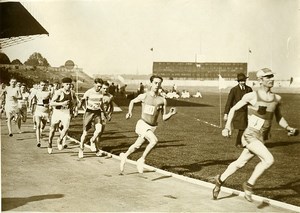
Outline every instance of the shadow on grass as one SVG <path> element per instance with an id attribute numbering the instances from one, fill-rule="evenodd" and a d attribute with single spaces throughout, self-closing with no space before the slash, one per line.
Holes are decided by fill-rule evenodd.
<path id="1" fill-rule="evenodd" d="M 296 193 L 284 194 L 276 195 L 271 198 L 277 200 L 281 200 L 284 198 L 300 198 L 300 179 L 297 179 L 297 180 L 290 182 L 286 184 L 285 184 L 270 188 L 257 188 L 256 190 L 257 192 L 274 191 L 280 191 L 291 190 L 295 192 Z"/>
<path id="2" fill-rule="evenodd" d="M 270 148 L 282 146 L 286 146 L 300 144 L 300 141 L 296 141 L 298 142 L 268 142 L 265 144 L 267 148 Z"/>
<path id="3" fill-rule="evenodd" d="M 2 211 L 6 211 L 14 209 L 27 204 L 27 203 L 44 200 L 49 199 L 58 199 L 64 197 L 64 195 L 62 194 L 48 194 L 46 195 L 41 195 L 26 197 L 4 198 L 6 197 L 2 198 Z"/>
<path id="4" fill-rule="evenodd" d="M 218 165 L 227 165 L 237 159 L 230 159 L 228 160 L 210 160 L 202 162 L 189 164 L 188 165 L 172 166 L 162 166 L 161 170 L 162 169 L 165 170 L 172 171 L 181 175 L 182 175 L 187 172 L 195 172 L 199 171 L 204 167 Z"/>

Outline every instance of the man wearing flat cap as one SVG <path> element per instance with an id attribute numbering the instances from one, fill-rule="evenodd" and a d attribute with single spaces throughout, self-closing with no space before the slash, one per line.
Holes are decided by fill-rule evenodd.
<path id="1" fill-rule="evenodd" d="M 243 96 L 247 93 L 252 92 L 252 88 L 246 85 L 246 82 L 247 78 L 243 73 L 239 73 L 238 75 L 237 73 L 237 79 L 238 85 L 237 85 L 230 90 L 225 107 L 224 114 L 224 121 L 227 121 L 228 114 L 230 110 L 238 101 L 242 99 Z M 238 130 L 235 146 L 239 148 L 241 148 L 241 138 L 243 133 L 247 126 L 247 108 L 248 107 L 244 106 L 235 113 L 232 123 L 233 124 L 233 128 Z"/>

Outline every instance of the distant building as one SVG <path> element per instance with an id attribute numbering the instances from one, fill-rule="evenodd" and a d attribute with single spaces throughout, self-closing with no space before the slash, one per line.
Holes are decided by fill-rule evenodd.
<path id="1" fill-rule="evenodd" d="M 232 80 L 236 79 L 237 73 L 242 73 L 247 74 L 247 63 L 207 63 L 185 62 L 153 62 L 153 74 L 162 76 L 163 78 L 172 79 L 187 79 L 194 80 L 192 79 L 203 80 L 211 80 L 218 79 L 219 73 L 224 78 Z"/>

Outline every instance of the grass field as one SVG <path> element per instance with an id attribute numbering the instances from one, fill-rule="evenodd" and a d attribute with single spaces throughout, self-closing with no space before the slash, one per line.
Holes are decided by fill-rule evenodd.
<path id="1" fill-rule="evenodd" d="M 191 99 L 168 100 L 168 105 L 177 107 L 178 114 L 166 122 L 160 121 L 159 126 L 156 132 L 159 142 L 150 154 L 146 160 L 147 164 L 169 171 L 194 178 L 206 181 L 211 181 L 212 177 L 224 171 L 228 165 L 238 157 L 242 150 L 234 147 L 235 141 L 236 131 L 230 139 L 221 137 L 221 128 L 218 127 L 220 123 L 219 94 L 211 92 L 206 92 L 203 99 L 189 98 Z M 291 204 L 300 206 L 300 166 L 299 162 L 300 158 L 300 136 L 294 137 L 288 137 L 285 131 L 274 122 L 272 133 L 272 139 L 268 141 L 266 145 L 274 156 L 275 162 L 273 166 L 259 179 L 255 188 L 255 194 Z M 112 121 L 107 126 L 101 142 L 102 149 L 118 155 L 119 153 L 127 150 L 137 137 L 134 131 L 136 122 L 140 117 L 140 105 L 134 108 L 133 117 L 126 121 L 125 116 L 127 111 L 129 100 L 125 99 L 116 99 L 116 103 L 122 108 L 123 112 L 114 114 Z M 291 125 L 300 128 L 300 94 L 290 94 L 282 93 L 283 101 L 282 112 Z M 241 184 L 248 179 L 255 166 L 258 162 L 258 158 L 253 158 L 245 167 L 241 169 L 227 180 L 225 186 L 240 190 L 242 190 Z M 82 128 L 82 118 L 80 117 L 75 119 L 71 127 L 69 134 L 79 140 Z M 145 146 L 130 156 L 130 159 L 137 160 L 141 155 Z M 226 103 L 227 95 L 225 92 L 222 96 L 222 104 Z"/>

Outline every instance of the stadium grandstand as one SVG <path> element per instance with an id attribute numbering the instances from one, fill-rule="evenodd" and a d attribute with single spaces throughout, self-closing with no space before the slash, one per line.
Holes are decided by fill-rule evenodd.
<path id="1" fill-rule="evenodd" d="M 21 43 L 32 40 L 38 37 L 48 35 L 49 37 L 49 34 L 45 28 L 32 16 L 20 2 L 0 2 L 0 18 L 1 22 L 0 27 L 0 49 L 1 49 Z"/>
<path id="2" fill-rule="evenodd" d="M 185 62 L 153 62 L 153 74 L 159 75 L 163 77 L 171 80 L 175 79 L 180 80 L 214 80 L 218 79 L 218 75 L 221 74 L 224 79 L 232 80 L 236 78 L 237 73 L 242 73 L 247 74 L 247 63 L 207 63 Z"/>

